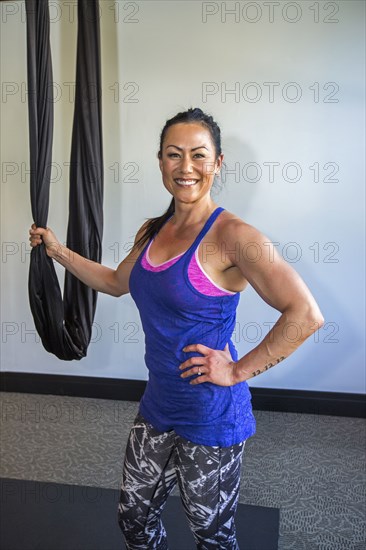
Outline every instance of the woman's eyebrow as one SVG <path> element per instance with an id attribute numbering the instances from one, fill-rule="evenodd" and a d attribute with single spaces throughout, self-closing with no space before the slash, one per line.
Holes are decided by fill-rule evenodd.
<path id="1" fill-rule="evenodd" d="M 199 146 L 191 149 L 191 151 L 195 151 L 196 149 L 205 148 L 207 150 L 208 150 L 206 146 L 202 145 L 203 146 Z M 174 147 L 178 149 L 179 150 L 183 150 L 183 149 L 175 145 L 171 144 L 166 147 L 166 148 L 170 147 Z"/>

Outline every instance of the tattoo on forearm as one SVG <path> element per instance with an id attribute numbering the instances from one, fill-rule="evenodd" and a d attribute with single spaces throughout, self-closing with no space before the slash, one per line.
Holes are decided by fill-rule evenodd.
<path id="1" fill-rule="evenodd" d="M 280 362 L 285 359 L 285 356 L 281 356 L 274 361 L 276 362 L 271 362 L 264 366 L 264 367 L 262 370 L 258 369 L 256 371 L 252 372 L 252 376 L 256 376 L 260 374 L 265 371 L 269 370 L 272 367 L 276 365 Z"/>

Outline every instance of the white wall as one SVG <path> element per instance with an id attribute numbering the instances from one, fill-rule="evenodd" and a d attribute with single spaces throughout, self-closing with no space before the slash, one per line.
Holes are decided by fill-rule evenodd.
<path id="1" fill-rule="evenodd" d="M 199 106 L 212 114 L 221 125 L 227 167 L 226 182 L 216 201 L 268 235 L 309 286 L 318 301 L 326 320 L 324 327 L 282 364 L 250 382 L 251 386 L 359 393 L 365 392 L 364 349 L 363 231 L 364 179 L 364 2 L 355 1 L 321 2 L 233 2 L 165 1 L 119 2 L 101 1 L 101 14 L 105 175 L 105 222 L 103 263 L 116 267 L 126 254 L 126 247 L 145 218 L 161 213 L 170 200 L 162 185 L 156 155 L 161 129 L 166 119 L 190 106 Z M 23 2 L 2 2 L 1 26 L 2 126 L 1 134 L 2 172 L 2 289 L 1 300 L 2 328 L 2 371 L 11 371 L 147 379 L 143 358 L 144 340 L 137 311 L 129 295 L 118 299 L 100 294 L 95 322 L 94 338 L 87 357 L 79 362 L 62 362 L 46 352 L 36 338 L 28 303 L 27 282 L 29 263 L 27 232 L 31 222 L 29 190 L 28 117 L 25 92 L 26 78 L 25 11 Z M 66 235 L 69 161 L 73 104 L 69 97 L 70 83 L 74 81 L 77 24 L 71 15 L 70 2 L 52 2 L 51 7 L 51 43 L 56 87 L 53 179 L 49 223 L 62 241 Z M 241 356 L 254 346 L 279 316 L 250 289 L 243 292 L 238 312 L 238 324 L 234 338 Z M 271 181 L 268 163 L 278 163 Z M 256 92 L 263 95 L 252 102 Z M 236 8 L 234 15 L 224 12 Z M 273 98 L 268 83 L 273 83 Z"/>

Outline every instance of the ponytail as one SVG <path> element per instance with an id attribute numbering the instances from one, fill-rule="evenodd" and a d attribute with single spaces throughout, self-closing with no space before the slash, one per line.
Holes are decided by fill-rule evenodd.
<path id="1" fill-rule="evenodd" d="M 137 248 L 141 247 L 148 241 L 157 234 L 162 227 L 169 218 L 173 215 L 175 211 L 175 207 L 174 198 L 172 198 L 168 208 L 160 217 L 150 218 L 143 234 L 136 242 L 133 246 Z"/>

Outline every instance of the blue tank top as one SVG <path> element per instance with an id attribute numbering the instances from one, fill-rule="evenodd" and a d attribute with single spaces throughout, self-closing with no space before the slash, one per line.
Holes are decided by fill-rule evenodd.
<path id="1" fill-rule="evenodd" d="M 202 356 L 196 352 L 182 352 L 185 345 L 201 343 L 213 349 L 223 350 L 228 342 L 233 361 L 238 359 L 237 351 L 231 339 L 236 320 L 236 310 L 241 293 L 222 296 L 209 296 L 201 293 L 193 287 L 188 278 L 188 266 L 192 255 L 223 209 L 219 206 L 210 216 L 189 249 L 171 266 L 159 272 L 146 270 L 140 263 L 149 241 L 140 254 L 131 272 L 129 284 L 131 295 L 138 308 L 145 336 L 145 360 L 149 373 L 149 377 L 139 410 L 146 420 L 160 431 L 173 430 L 179 435 L 194 443 L 212 446 L 232 446 L 255 434 L 255 421 L 252 411 L 250 389 L 245 381 L 232 386 L 226 387 L 207 382 L 196 385 L 189 384 L 191 377 L 181 378 L 180 364 L 192 356 Z"/>

